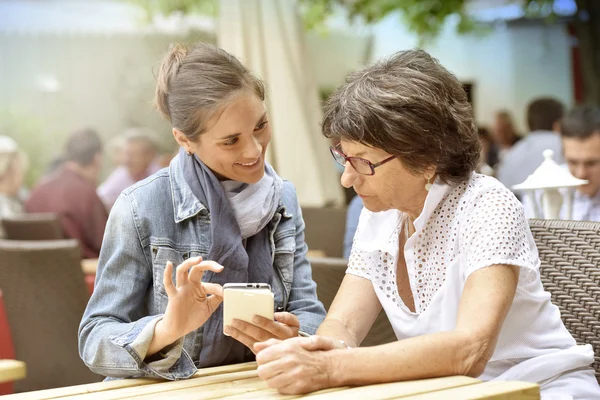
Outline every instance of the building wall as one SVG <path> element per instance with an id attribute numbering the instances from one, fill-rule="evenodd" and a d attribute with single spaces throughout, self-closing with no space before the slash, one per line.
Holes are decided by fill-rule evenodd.
<path id="1" fill-rule="evenodd" d="M 525 132 L 525 107 L 530 100 L 538 96 L 553 96 L 561 100 L 569 107 L 573 102 L 569 36 L 563 24 L 547 25 L 543 23 L 497 25 L 484 34 L 461 36 L 454 31 L 454 21 L 450 21 L 438 39 L 424 46 L 427 50 L 462 81 L 474 84 L 474 109 L 477 122 L 486 125 L 492 125 L 495 111 L 499 109 L 507 109 L 511 111 L 521 132 Z M 392 14 L 373 28 L 374 40 L 373 60 L 389 55 L 396 51 L 417 47 L 418 43 L 417 38 L 403 27 L 401 17 Z"/>

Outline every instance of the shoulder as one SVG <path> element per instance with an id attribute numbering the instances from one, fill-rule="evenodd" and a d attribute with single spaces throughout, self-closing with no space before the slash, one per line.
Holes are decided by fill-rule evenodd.
<path id="1" fill-rule="evenodd" d="M 295 210 L 298 206 L 298 202 L 297 193 L 295 186 L 289 181 L 283 179 L 283 182 L 280 202 L 290 213 Z"/>
<path id="2" fill-rule="evenodd" d="M 152 175 L 138 182 L 124 190 L 123 192 L 126 196 L 138 198 L 140 197 L 156 195 L 166 193 L 170 194 L 170 173 L 168 168 L 164 168 Z"/>
<path id="3" fill-rule="evenodd" d="M 468 182 L 464 191 L 464 199 L 468 202 L 474 205 L 485 204 L 489 201 L 504 199 L 511 203 L 520 204 L 518 200 L 509 189 L 495 178 L 482 174 L 474 173 Z"/>
<path id="4" fill-rule="evenodd" d="M 526 224 L 523 207 L 521 203 L 511 191 L 494 178 L 478 174 L 474 174 L 468 184 L 464 193 L 458 212 L 460 215 L 461 226 L 464 222 L 467 231 L 480 229 L 485 227 L 486 230 L 499 228 L 501 226 L 514 226 Z"/>

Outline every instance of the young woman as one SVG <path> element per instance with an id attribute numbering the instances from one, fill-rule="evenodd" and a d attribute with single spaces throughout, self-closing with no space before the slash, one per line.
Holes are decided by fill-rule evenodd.
<path id="1" fill-rule="evenodd" d="M 304 223 L 293 185 L 282 180 L 265 161 L 265 153 L 272 136 L 264 103 L 264 86 L 235 57 L 211 45 L 200 43 L 188 49 L 178 45 L 170 51 L 160 67 L 156 92 L 156 106 L 173 125 L 173 135 L 182 148 L 169 167 L 125 190 L 111 211 L 99 260 L 95 289 L 79 328 L 80 356 L 94 372 L 111 377 L 156 376 L 179 380 L 193 375 L 197 368 L 254 360 L 253 344 L 269 338 L 284 339 L 299 335 L 299 330 L 314 334 L 326 312 L 316 296 L 316 288 L 306 256 L 307 247 L 304 241 Z M 230 282 L 269 282 L 275 294 L 276 322 L 257 317 L 253 325 L 235 320 L 232 326 L 222 327 L 222 285 Z"/>

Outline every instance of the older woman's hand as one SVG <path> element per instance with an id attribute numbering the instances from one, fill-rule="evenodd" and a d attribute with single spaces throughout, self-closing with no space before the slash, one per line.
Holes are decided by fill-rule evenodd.
<path id="1" fill-rule="evenodd" d="M 299 326 L 298 318 L 293 314 L 286 312 L 279 312 L 274 315 L 274 321 L 268 319 L 257 315 L 253 316 L 253 323 L 250 323 L 236 319 L 234 319 L 231 325 L 225 327 L 225 332 L 251 349 L 256 354 L 257 352 L 253 346 L 257 343 L 264 342 L 270 339 L 276 339 L 283 340 L 298 336 Z"/>
<path id="2" fill-rule="evenodd" d="M 259 343 L 255 347 L 257 353 L 258 373 L 260 378 L 266 381 L 269 387 L 277 389 L 281 394 L 303 394 L 322 389 L 336 386 L 333 377 L 334 367 L 329 351 L 330 350 L 346 347 L 342 343 L 334 339 L 320 336 L 313 336 L 308 338 L 300 337 L 284 341 L 270 340 L 264 343 Z"/>

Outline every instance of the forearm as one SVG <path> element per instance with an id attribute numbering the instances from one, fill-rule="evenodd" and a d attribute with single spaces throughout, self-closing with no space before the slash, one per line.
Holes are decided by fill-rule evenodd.
<path id="1" fill-rule="evenodd" d="M 161 350 L 177 341 L 180 338 L 174 335 L 165 328 L 163 320 L 160 320 L 155 326 L 154 333 L 146 354 L 146 358 L 153 356 Z"/>
<path id="2" fill-rule="evenodd" d="M 478 345 L 471 340 L 469 335 L 456 331 L 452 331 L 421 336 L 379 346 L 353 349 L 352 351 L 334 350 L 331 354 L 332 367 L 334 371 L 335 386 L 360 385 L 457 375 L 479 376 L 487 360 L 483 360 L 481 354 L 485 353 Z"/>
<path id="3" fill-rule="evenodd" d="M 317 331 L 316 335 L 324 336 L 339 340 L 343 340 L 348 346 L 353 347 L 358 347 L 362 341 L 363 338 L 358 338 L 349 332 L 346 326 L 342 321 L 333 318 L 327 317 L 323 322 Z"/>

